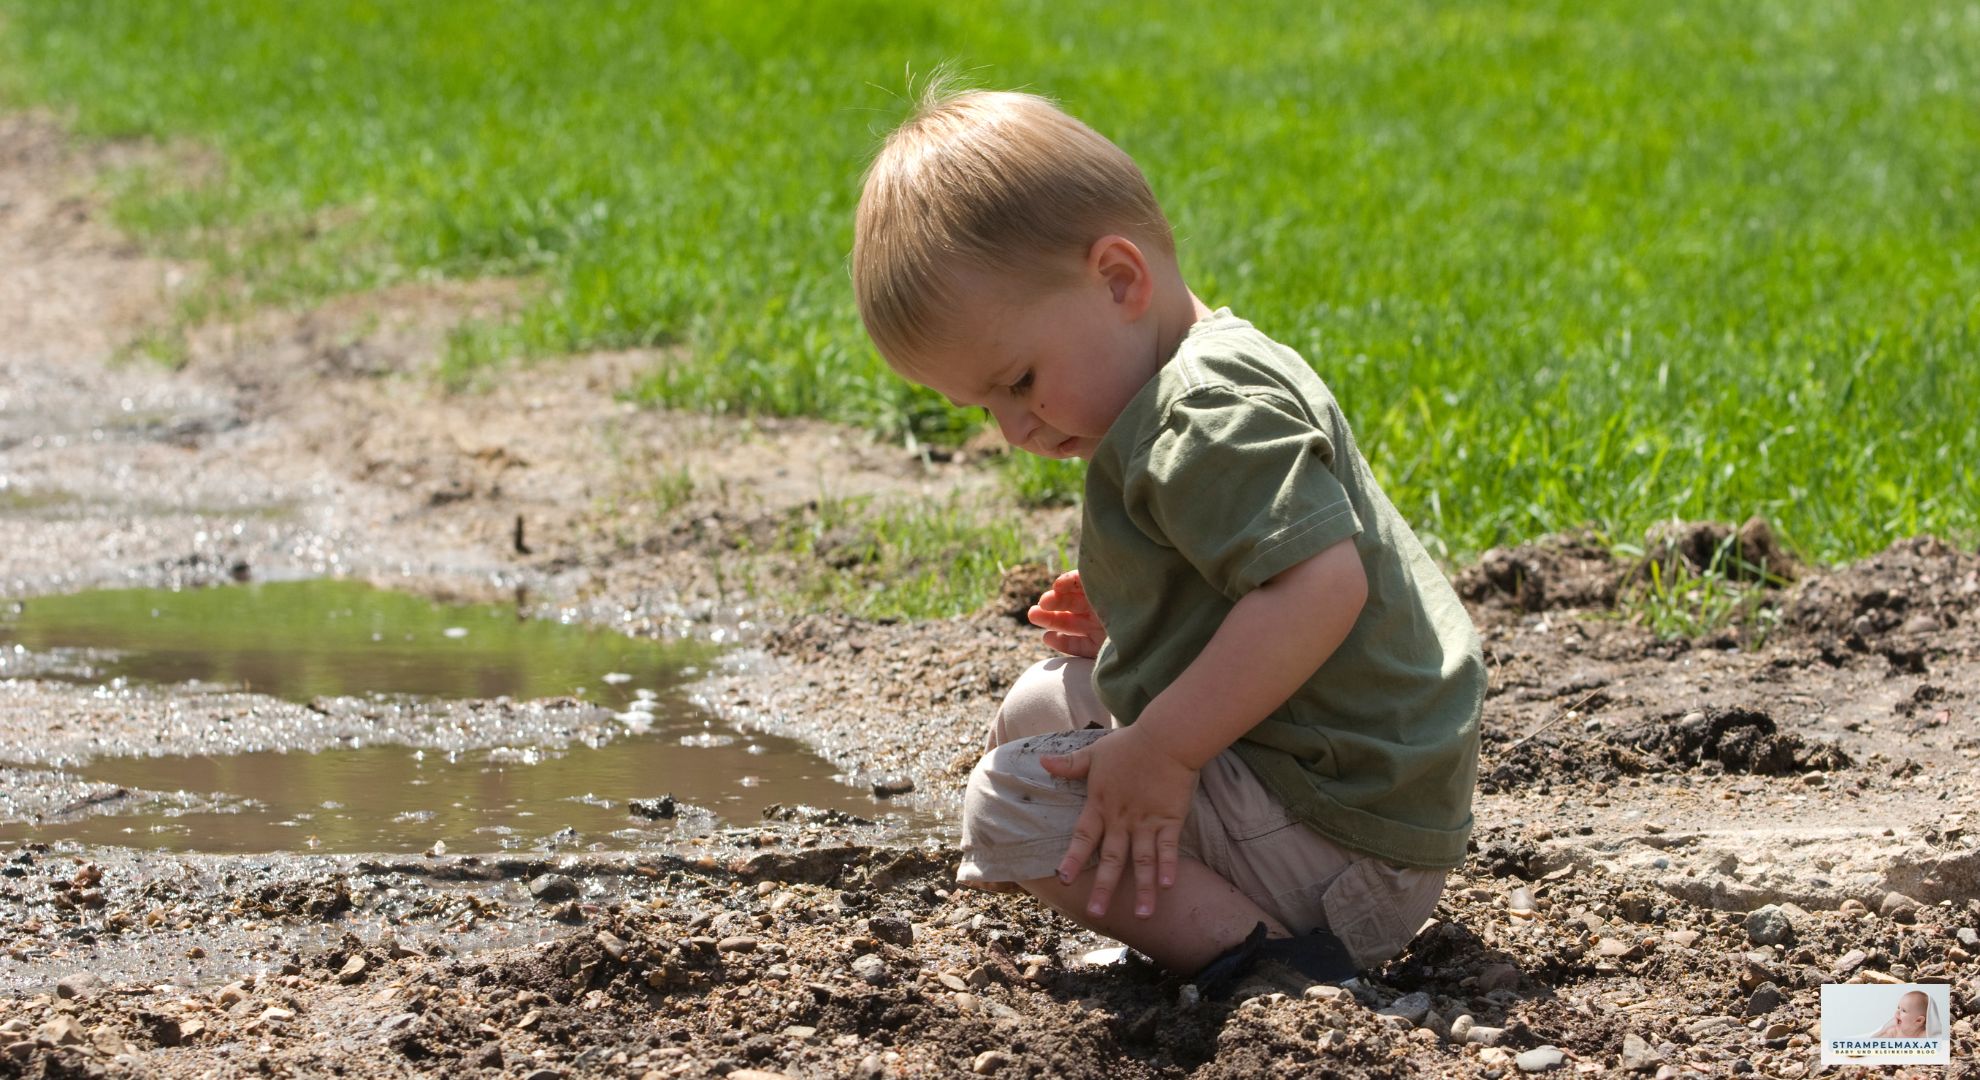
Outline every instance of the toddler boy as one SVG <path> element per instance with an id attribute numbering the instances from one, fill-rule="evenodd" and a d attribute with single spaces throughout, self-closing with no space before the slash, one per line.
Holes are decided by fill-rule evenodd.
<path id="1" fill-rule="evenodd" d="M 1040 97 L 1005 92 L 930 93 L 872 163 L 858 209 L 852 267 L 860 314 L 878 349 L 897 374 L 990 413 L 1011 445 L 1042 456 L 1088 460 L 1078 571 L 1061 576 L 1029 614 L 1059 656 L 1029 669 L 1005 699 L 966 791 L 960 880 L 979 885 L 1014 882 L 1083 925 L 1121 940 L 1178 973 L 1224 973 L 1262 952 L 1333 979 L 1395 956 L 1427 917 L 1468 843 L 1485 673 L 1475 629 L 1447 581 L 1374 481 L 1329 390 L 1299 356 L 1228 311 L 1207 309 L 1181 278 L 1170 228 L 1138 167 L 1111 142 Z"/>

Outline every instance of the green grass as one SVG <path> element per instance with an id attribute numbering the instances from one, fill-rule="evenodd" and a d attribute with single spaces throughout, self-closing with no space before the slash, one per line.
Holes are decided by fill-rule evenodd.
<path id="1" fill-rule="evenodd" d="M 924 619 L 970 612 L 996 593 L 1005 568 L 1040 561 L 1053 570 L 1065 568 L 1062 540 L 1056 561 L 1027 542 L 1023 528 L 1007 519 L 986 522 L 953 497 L 941 506 L 875 505 L 869 497 L 848 499 L 821 498 L 812 509 L 793 515 L 783 529 L 777 547 L 797 557 L 798 577 L 784 591 L 784 598 L 810 609 L 839 611 L 871 619 Z"/>
<path id="2" fill-rule="evenodd" d="M 1337 392 L 1384 487 L 1437 553 L 1459 560 L 1486 546 L 1587 523 L 1624 538 L 1661 519 L 1766 516 L 1804 557 L 1835 561 L 1921 531 L 1980 538 L 1980 170 L 1980 8 L 1950 0 L 1891 3 L 1773 0 L 1313 4 L 1298 0 L 1187 6 L 834 2 L 748 6 L 504 0 L 279 4 L 246 0 L 0 0 L 0 94 L 65 106 L 85 133 L 197 139 L 220 152 L 225 169 L 197 188 L 146 175 L 122 185 L 121 220 L 165 247 L 208 259 L 237 302 L 287 301 L 422 276 L 537 275 L 546 287 L 516 319 L 457 333 L 451 371 L 462 380 L 512 357 L 680 341 L 691 359 L 655 371 L 643 398 L 700 409 L 816 414 L 929 439 L 958 439 L 978 422 L 888 375 L 859 333 L 845 267 L 857 180 L 878 135 L 901 116 L 904 75 L 953 58 L 986 84 L 1048 91 L 1137 156 L 1176 221 L 1192 286 L 1303 351 Z M 1039 493 L 1071 489 L 1065 479 L 1033 475 Z"/>

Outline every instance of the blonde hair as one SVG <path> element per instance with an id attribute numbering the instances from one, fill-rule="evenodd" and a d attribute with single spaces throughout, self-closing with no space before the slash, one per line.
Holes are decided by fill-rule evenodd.
<path id="1" fill-rule="evenodd" d="M 1173 235 L 1144 175 L 1123 150 L 1043 97 L 1027 93 L 953 90 L 951 79 L 939 74 L 924 91 L 915 113 L 890 134 L 867 172 L 856 216 L 852 277 L 860 315 L 877 348 L 893 365 L 936 342 L 941 329 L 937 314 L 956 300 L 955 268 L 966 267 L 1024 276 L 1035 283 L 1053 256 L 1081 257 L 1095 240 L 1115 231 L 1174 256 Z"/>

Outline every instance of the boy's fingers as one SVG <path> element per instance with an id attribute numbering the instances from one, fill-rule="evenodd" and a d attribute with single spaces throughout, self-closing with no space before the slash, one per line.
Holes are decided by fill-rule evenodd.
<path id="1" fill-rule="evenodd" d="M 1087 776 L 1091 761 L 1090 750 L 1082 749 L 1063 755 L 1040 755 L 1039 762 L 1042 767 L 1053 776 L 1063 779 L 1082 779 Z"/>
<path id="2" fill-rule="evenodd" d="M 1157 838 L 1156 830 L 1141 826 L 1134 831 L 1131 856 L 1136 890 L 1135 915 L 1143 919 L 1153 916 L 1156 902 Z"/>
<path id="3" fill-rule="evenodd" d="M 1114 829 L 1107 832 L 1101 839 L 1100 855 L 1094 882 L 1089 894 L 1087 912 L 1097 918 L 1106 915 L 1114 890 L 1121 876 L 1126 858 L 1124 850 L 1128 845 L 1120 829 Z"/>
<path id="4" fill-rule="evenodd" d="M 1066 853 L 1055 873 L 1062 884 L 1069 884 L 1081 872 L 1096 846 L 1102 821 L 1090 802 L 1075 824 L 1073 834 Z"/>
<path id="5" fill-rule="evenodd" d="M 1175 884 L 1179 857 L 1179 843 L 1180 827 L 1175 825 L 1166 825 L 1158 831 L 1156 839 L 1157 865 L 1157 879 L 1161 888 L 1169 888 Z"/>

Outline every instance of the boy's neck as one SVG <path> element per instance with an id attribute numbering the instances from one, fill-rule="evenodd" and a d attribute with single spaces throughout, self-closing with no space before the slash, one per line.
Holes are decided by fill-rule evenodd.
<path id="1" fill-rule="evenodd" d="M 1158 367 L 1164 365 L 1173 357 L 1191 328 L 1198 322 L 1211 317 L 1212 311 L 1177 277 L 1171 289 L 1163 289 L 1164 295 L 1156 305 L 1158 313 L 1157 357 Z"/>

